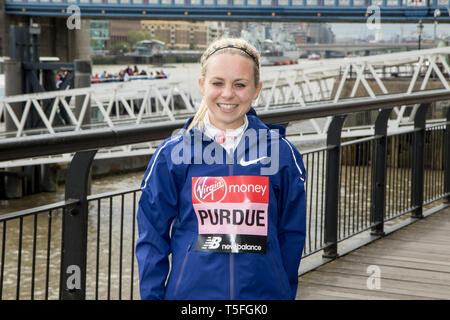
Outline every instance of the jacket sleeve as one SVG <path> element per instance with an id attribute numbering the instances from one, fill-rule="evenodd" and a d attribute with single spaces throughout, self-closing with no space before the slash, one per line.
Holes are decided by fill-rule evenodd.
<path id="1" fill-rule="evenodd" d="M 170 226 L 177 213 L 178 195 L 175 182 L 175 177 L 172 171 L 173 165 L 170 161 L 170 155 L 165 155 L 161 147 L 155 153 L 150 162 L 144 177 L 141 188 L 142 192 L 139 202 L 137 218 L 139 238 L 136 244 L 136 255 L 139 272 L 139 282 L 141 299 L 163 299 L 165 295 L 165 283 L 169 270 L 170 236 Z"/>
<path id="2" fill-rule="evenodd" d="M 305 187 L 306 173 L 301 155 L 294 146 L 285 140 L 289 147 L 286 152 L 290 154 L 287 169 L 286 167 L 282 174 L 283 183 L 280 198 L 280 213 L 278 228 L 278 239 L 280 247 L 283 264 L 289 280 L 291 292 L 291 298 L 295 299 L 298 283 L 298 270 L 305 241 L 306 231 Z"/>

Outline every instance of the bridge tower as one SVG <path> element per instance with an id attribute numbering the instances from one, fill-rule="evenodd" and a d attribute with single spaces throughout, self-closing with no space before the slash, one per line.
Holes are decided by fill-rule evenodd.
<path id="1" fill-rule="evenodd" d="M 0 57 L 5 56 L 8 51 L 8 42 L 9 40 L 7 36 L 8 34 L 7 29 L 8 31 L 9 25 L 7 20 L 7 16 L 5 12 L 5 0 L 0 0 L 0 21 L 3 23 L 0 23 Z"/>

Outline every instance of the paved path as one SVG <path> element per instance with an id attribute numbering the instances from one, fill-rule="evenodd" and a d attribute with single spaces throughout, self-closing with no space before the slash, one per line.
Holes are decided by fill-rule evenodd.
<path id="1" fill-rule="evenodd" d="M 438 299 L 450 299 L 450 207 L 403 228 L 387 236 L 354 251 L 314 270 L 305 274 L 300 278 L 297 299 Z M 368 272 L 367 268 L 372 265 L 378 266 L 380 273 L 379 289 L 369 289 L 367 284 L 377 285 L 373 277 L 369 279 L 373 272 Z"/>

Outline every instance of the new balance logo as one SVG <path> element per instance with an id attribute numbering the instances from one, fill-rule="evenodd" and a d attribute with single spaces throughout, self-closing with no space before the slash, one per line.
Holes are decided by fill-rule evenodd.
<path id="1" fill-rule="evenodd" d="M 219 247 L 222 240 L 222 237 L 216 236 L 210 236 L 209 238 L 208 236 L 202 247 L 202 249 L 216 249 Z"/>

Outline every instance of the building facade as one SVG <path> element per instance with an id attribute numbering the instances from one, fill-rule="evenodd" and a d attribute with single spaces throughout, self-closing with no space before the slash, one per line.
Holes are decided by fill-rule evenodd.
<path id="1" fill-rule="evenodd" d="M 225 24 L 224 22 L 207 22 L 208 26 L 207 43 L 208 45 L 218 39 L 219 39 L 224 36 L 226 31 Z"/>
<path id="2" fill-rule="evenodd" d="M 152 20 L 140 20 L 140 29 L 147 31 L 149 31 L 152 39 L 157 39 L 165 42 L 169 49 L 180 50 L 205 50 L 208 44 L 208 24 L 204 22 L 173 21 Z"/>
<path id="3" fill-rule="evenodd" d="M 139 30 L 141 26 L 140 25 L 140 21 L 138 20 L 113 19 L 109 20 L 110 24 L 110 38 L 108 41 L 108 47 L 114 47 L 117 43 L 122 42 L 128 42 L 128 34 L 130 30 Z"/>
<path id="4" fill-rule="evenodd" d="M 91 53 L 96 54 L 107 54 L 107 43 L 110 39 L 110 20 L 90 20 L 90 25 L 91 47 Z"/>
<path id="5" fill-rule="evenodd" d="M 128 50 L 131 50 L 137 40 L 133 40 L 133 35 L 130 39 L 130 32 L 137 31 L 144 31 L 144 36 L 141 35 L 139 41 L 144 40 L 156 40 L 163 41 L 166 45 L 167 49 L 178 50 L 205 50 L 208 45 L 215 40 L 223 36 L 226 32 L 226 27 L 223 22 L 204 22 L 149 20 L 128 20 L 124 19 L 96 20 L 92 19 L 90 23 L 91 25 L 91 50 L 93 54 L 107 53 L 109 49 L 114 48 L 124 43 L 128 43 Z"/>

